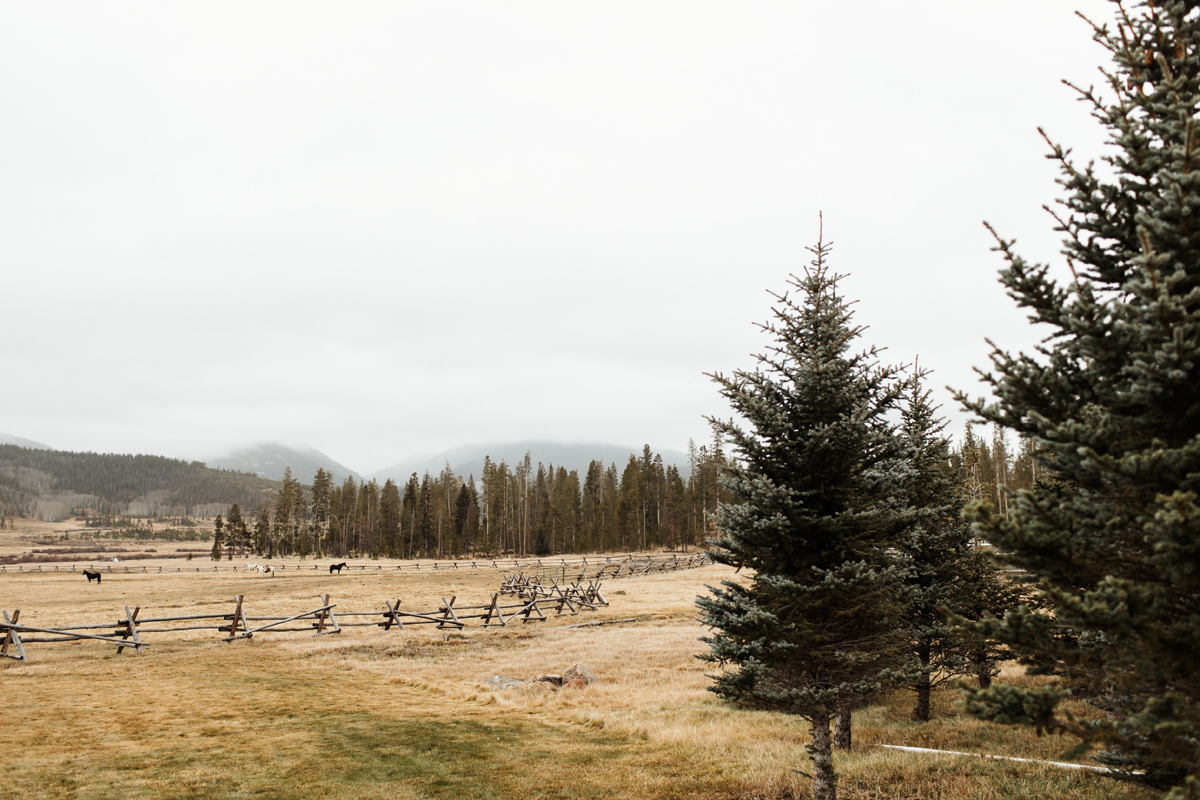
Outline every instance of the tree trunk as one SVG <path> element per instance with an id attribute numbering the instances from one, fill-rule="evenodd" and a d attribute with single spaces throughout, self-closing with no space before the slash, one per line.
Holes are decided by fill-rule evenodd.
<path id="1" fill-rule="evenodd" d="M 986 647 L 982 647 L 972 653 L 971 664 L 973 665 L 979 688 L 986 689 L 990 687 L 992 682 L 992 669 L 993 663 L 988 659 Z"/>
<path id="2" fill-rule="evenodd" d="M 921 722 L 929 721 L 930 717 L 930 676 L 927 674 L 923 674 L 918 679 L 915 687 L 917 695 L 916 705 L 914 709 L 913 716 L 914 720 Z"/>
<path id="3" fill-rule="evenodd" d="M 916 705 L 913 714 L 914 721 L 923 722 L 930 721 L 930 702 L 931 680 L 929 672 L 925 672 L 919 677 L 915 686 L 917 694 Z M 921 639 L 917 654 L 922 667 L 929 667 L 931 656 L 931 649 L 927 640 Z"/>
<path id="4" fill-rule="evenodd" d="M 833 769 L 833 764 L 830 731 L 830 716 L 826 714 L 814 714 L 811 720 L 812 728 L 813 800 L 836 800 L 836 776 Z"/>
<path id="5" fill-rule="evenodd" d="M 991 686 L 992 680 L 991 664 L 984 660 L 980 662 L 977 671 L 977 676 L 978 684 L 981 689 L 986 689 Z"/>
<path id="6" fill-rule="evenodd" d="M 838 750 L 850 751 L 852 747 L 852 726 L 851 705 L 850 701 L 843 701 L 837 705 L 837 711 L 833 726 L 833 747 Z"/>

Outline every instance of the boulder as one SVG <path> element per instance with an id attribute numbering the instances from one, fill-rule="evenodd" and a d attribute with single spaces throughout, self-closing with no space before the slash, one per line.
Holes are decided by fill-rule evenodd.
<path id="1" fill-rule="evenodd" d="M 498 674 L 484 683 L 493 690 L 499 690 L 513 688 L 517 688 L 523 686 L 526 682 Z"/>
<path id="2" fill-rule="evenodd" d="M 563 684 L 564 679 L 562 675 L 546 674 L 540 674 L 533 679 L 533 682 L 543 682 L 548 683 L 557 688 Z"/>
<path id="3" fill-rule="evenodd" d="M 585 681 L 585 686 L 594 683 L 596 679 L 588 666 L 583 663 L 579 663 L 564 671 L 560 680 L 564 683 L 579 679 Z"/>

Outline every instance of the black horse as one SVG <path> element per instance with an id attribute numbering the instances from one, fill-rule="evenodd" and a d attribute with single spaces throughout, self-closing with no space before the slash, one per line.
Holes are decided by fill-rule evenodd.
<path id="1" fill-rule="evenodd" d="M 83 575 L 88 579 L 89 585 L 93 579 L 99 584 L 101 582 L 101 574 L 99 571 L 95 571 L 83 570 Z"/>
<path id="2" fill-rule="evenodd" d="M 329 570 L 330 574 L 332 574 L 336 571 L 340 576 L 340 571 L 348 566 L 346 562 L 340 562 L 342 563 L 330 565 Z"/>

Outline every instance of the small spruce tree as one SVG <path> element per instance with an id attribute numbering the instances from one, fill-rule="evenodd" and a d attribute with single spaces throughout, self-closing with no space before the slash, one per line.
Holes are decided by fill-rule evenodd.
<path id="1" fill-rule="evenodd" d="M 902 391 L 897 370 L 880 365 L 876 348 L 853 354 L 850 349 L 862 329 L 852 324 L 850 306 L 837 292 L 838 277 L 827 269 L 828 244 L 818 241 L 812 266 L 790 281 L 798 296 L 777 295 L 772 321 L 761 326 L 774 340 L 755 370 L 712 376 L 747 426 L 712 419 L 718 437 L 727 437 L 738 455 L 721 480 L 729 495 L 717 513 L 717 534 L 709 541 L 713 560 L 747 570 L 743 581 L 727 580 L 698 601 L 703 621 L 716 631 L 705 639 L 711 650 L 700 658 L 726 667 L 710 690 L 747 706 L 796 714 L 811 722 L 815 798 L 827 800 L 837 797 L 830 734 L 830 719 L 857 701 L 902 679 L 902 638 L 897 632 L 897 593 L 902 574 L 888 549 L 907 518 L 888 501 L 898 492 L 900 445 L 886 414 L 896 406 Z"/>
<path id="2" fill-rule="evenodd" d="M 1013 299 L 1052 332 L 1035 355 L 992 352 L 994 403 L 961 400 L 980 417 L 1033 439 L 1040 455 L 1038 469 L 1052 474 L 1066 491 L 1020 491 L 1009 497 L 1009 519 L 980 511 L 976 529 L 1037 580 L 1050 614 L 1024 608 L 987 627 L 1028 659 L 1061 676 L 1057 685 L 1023 689 L 997 684 L 969 695 L 968 709 L 984 718 L 1073 733 L 1105 763 L 1146 770 L 1141 778 L 1173 786 L 1170 798 L 1200 797 L 1200 405 L 1200 125 L 1200 4 L 1193 0 L 1161 0 L 1129 10 L 1118 3 L 1115 27 L 1093 25 L 1095 39 L 1112 54 L 1107 94 L 1078 90 L 1109 134 L 1105 169 L 1077 166 L 1062 147 L 1050 144 L 1068 194 L 1056 216 L 1071 277 L 1064 283 L 1053 279 L 1047 266 L 1026 263 L 1003 238 L 998 246 L 1007 264 L 1000 277 Z M 1068 694 L 1091 699 L 1108 713 L 1097 719 L 1083 720 L 1060 712 L 1059 703 Z"/>
<path id="3" fill-rule="evenodd" d="M 950 444 L 941 433 L 945 426 L 921 381 L 926 374 L 918 370 L 909 381 L 903 408 L 900 436 L 904 446 L 908 474 L 903 485 L 903 498 L 911 510 L 911 525 L 895 546 L 907 570 L 903 603 L 903 627 L 910 636 L 910 649 L 919 669 L 912 687 L 917 697 L 912 717 L 918 721 L 929 721 L 931 689 L 960 676 L 984 671 L 990 676 L 992 666 L 987 642 L 960 623 L 979 618 L 984 612 L 1001 613 L 1016 605 L 1014 588 L 1004 580 L 989 553 L 973 546 L 970 525 L 962 516 L 966 496 L 959 477 L 950 467 Z"/>
<path id="4" fill-rule="evenodd" d="M 224 535 L 224 523 L 222 518 L 219 514 L 214 521 L 214 539 L 210 557 L 214 561 L 219 561 L 222 556 L 222 547 Z"/>

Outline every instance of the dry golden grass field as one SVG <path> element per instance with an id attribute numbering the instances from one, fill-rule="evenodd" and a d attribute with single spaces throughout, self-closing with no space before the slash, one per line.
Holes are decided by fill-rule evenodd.
<path id="1" fill-rule="evenodd" d="M 807 725 L 795 717 L 736 709 L 708 692 L 693 599 L 729 572 L 717 566 L 611 582 L 604 586 L 610 607 L 507 628 L 472 627 L 450 634 L 425 626 L 404 631 L 354 627 L 334 636 L 262 632 L 251 639 L 224 643 L 215 631 L 148 635 L 141 654 L 96 641 L 28 645 L 29 664 L 3 659 L 0 797 L 27 798 L 484 798 L 771 798 L 808 796 Z M 297 613 L 315 608 L 326 592 L 341 611 L 382 610 L 384 601 L 402 598 L 405 609 L 434 608 L 453 594 L 461 605 L 488 600 L 503 575 L 494 571 L 447 573 L 385 572 L 331 575 L 323 570 L 266 577 L 241 573 L 107 575 L 99 586 L 75 573 L 0 574 L 0 609 L 21 609 L 21 623 L 44 626 L 114 622 L 125 605 L 142 607 L 141 617 L 232 611 L 232 597 L 242 593 L 248 614 Z M 1030 764 L 902 753 L 878 747 L 890 743 L 1056 760 L 1071 742 L 970 721 L 955 710 L 953 689 L 936 695 L 936 721 L 921 726 L 908 721 L 911 697 L 901 692 L 855 715 L 855 750 L 836 758 L 844 798 L 1148 798 L 1155 795 L 1081 771 Z M 497 673 L 525 679 L 542 672 L 557 673 L 578 662 L 588 663 L 598 682 L 586 689 L 536 695 L 517 688 L 491 692 L 483 683 Z M 578 622 L 632 617 L 636 622 L 568 629 Z"/>

